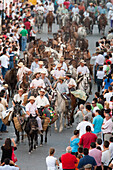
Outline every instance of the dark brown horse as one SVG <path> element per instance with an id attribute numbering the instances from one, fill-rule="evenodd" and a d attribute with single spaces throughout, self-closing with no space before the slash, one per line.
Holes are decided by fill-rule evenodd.
<path id="1" fill-rule="evenodd" d="M 52 11 L 48 11 L 50 12 L 48 13 L 46 19 L 48 26 L 48 33 L 51 32 L 52 32 L 52 25 L 54 18 Z"/>
<path id="2" fill-rule="evenodd" d="M 91 17 L 91 19 L 88 17 L 84 18 L 83 22 L 84 20 L 84 25 L 86 29 L 88 35 L 90 32 L 92 35 L 93 25 L 93 21 Z"/>
<path id="3" fill-rule="evenodd" d="M 29 80 L 28 74 L 25 73 L 23 76 L 22 83 L 21 82 L 20 86 L 23 90 L 24 92 L 25 93 L 29 87 L 29 83 L 30 85 Z"/>
<path id="4" fill-rule="evenodd" d="M 107 19 L 105 15 L 103 14 L 101 14 L 99 18 L 98 29 L 99 27 L 99 34 L 101 30 L 102 31 L 102 35 L 104 35 L 105 31 L 105 28 L 107 24 Z"/>

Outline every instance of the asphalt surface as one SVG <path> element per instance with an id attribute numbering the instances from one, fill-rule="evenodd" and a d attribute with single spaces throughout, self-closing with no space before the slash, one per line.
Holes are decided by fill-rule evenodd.
<path id="1" fill-rule="evenodd" d="M 24 141 L 24 142 L 19 144 L 17 147 L 18 148 L 16 152 L 15 153 L 18 159 L 17 165 L 18 164 L 22 170 L 46 170 L 46 156 L 48 156 L 48 152 L 50 147 L 54 147 L 56 150 L 55 155 L 58 159 L 64 152 L 65 154 L 65 149 L 69 144 L 70 138 L 73 134 L 74 129 L 75 131 L 77 119 L 76 121 L 73 125 L 73 127 L 69 129 L 65 128 L 64 129 L 62 133 L 56 132 L 54 129 L 54 125 L 52 125 L 51 130 L 49 128 L 48 136 L 48 140 L 47 144 L 44 144 L 43 147 L 41 147 L 39 146 L 30 156 L 28 153 L 28 141 L 26 137 Z M 91 55 L 94 51 L 95 53 L 95 45 L 96 41 L 98 41 L 101 36 L 98 32 L 97 26 L 96 25 L 94 26 L 93 35 L 88 35 L 87 38 L 89 41 L 89 48 Z M 10 133 L 4 134 L 2 134 L 3 140 L 0 140 L 0 145 L 1 147 L 7 137 L 14 138 L 15 138 L 14 129 L 12 125 L 12 124 L 7 128 L 9 132 Z M 47 26 L 45 23 L 43 26 L 43 30 L 41 34 L 37 34 L 37 37 L 40 37 L 44 40 L 48 40 L 47 39 L 52 37 L 52 34 L 48 34 L 47 31 Z M 94 93 L 96 90 L 96 86 L 94 83 L 93 86 L 92 90 L 93 94 L 90 96 L 88 100 L 91 102 L 94 97 Z M 53 24 L 53 32 L 57 32 L 58 26 L 59 25 Z M 106 34 L 108 33 L 109 27 L 107 26 L 106 30 Z M 0 155 L 2 154 L 0 149 Z M 39 140 L 40 142 L 40 138 L 39 136 Z M 11 102 L 10 105 L 11 107 Z"/>

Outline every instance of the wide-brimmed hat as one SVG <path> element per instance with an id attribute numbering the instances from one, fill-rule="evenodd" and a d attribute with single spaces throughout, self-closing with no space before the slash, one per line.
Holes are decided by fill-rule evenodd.
<path id="1" fill-rule="evenodd" d="M 40 71 L 38 70 L 34 72 L 33 75 L 33 76 L 37 74 L 40 74 Z"/>
<path id="2" fill-rule="evenodd" d="M 38 63 L 39 65 L 43 65 L 44 64 L 43 61 L 39 61 Z"/>
<path id="3" fill-rule="evenodd" d="M 40 92 L 44 92 L 45 94 L 45 90 L 42 88 L 41 87 Z"/>
<path id="4" fill-rule="evenodd" d="M 19 88 L 18 92 L 20 91 L 24 91 L 23 90 L 22 88 Z"/>
<path id="5" fill-rule="evenodd" d="M 80 63 L 84 63 L 85 65 L 85 61 L 81 59 L 80 62 Z"/>
<path id="6" fill-rule="evenodd" d="M 61 67 L 62 65 L 63 64 L 59 63 L 58 62 L 57 67 Z"/>
<path id="7" fill-rule="evenodd" d="M 3 86 L 4 88 L 8 88 L 8 84 L 4 84 Z"/>
<path id="8" fill-rule="evenodd" d="M 46 72 L 47 71 L 43 70 L 42 69 L 41 74 L 46 74 Z"/>
<path id="9" fill-rule="evenodd" d="M 22 61 L 21 63 L 20 61 L 18 64 L 19 67 L 22 67 L 23 65 Z"/>
<path id="10" fill-rule="evenodd" d="M 87 164 L 83 167 L 88 169 L 92 168 L 92 165 L 91 164 Z"/>
<path id="11" fill-rule="evenodd" d="M 93 5 L 92 1 L 90 4 L 89 2 L 89 5 Z"/>
<path id="12" fill-rule="evenodd" d="M 31 101 L 29 100 L 34 100 L 35 102 L 35 97 L 33 96 L 29 96 L 31 97 L 27 100 Z"/>
<path id="13" fill-rule="evenodd" d="M 66 75 L 67 77 L 71 77 L 71 73 L 67 73 Z"/>
<path id="14" fill-rule="evenodd" d="M 60 80 L 64 80 L 64 77 L 59 77 Z"/>

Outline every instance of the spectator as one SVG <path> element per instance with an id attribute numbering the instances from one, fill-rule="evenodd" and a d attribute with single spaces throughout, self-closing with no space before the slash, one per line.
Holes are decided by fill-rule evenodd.
<path id="1" fill-rule="evenodd" d="M 72 154 L 76 154 L 74 153 L 78 151 L 79 144 L 78 146 L 78 144 L 80 139 L 78 138 L 79 136 L 79 130 L 75 130 L 74 132 L 74 136 L 71 137 L 70 141 L 70 145 L 72 149 Z"/>
<path id="2" fill-rule="evenodd" d="M 50 148 L 49 152 L 49 156 L 46 157 L 46 160 L 47 170 L 55 170 L 56 169 L 56 165 L 59 166 L 59 164 L 57 160 L 58 159 L 54 157 L 55 149 L 54 148 Z"/>
<path id="3" fill-rule="evenodd" d="M 88 114 L 84 115 L 88 117 L 88 121 L 91 122 L 92 122 L 92 118 L 91 105 L 86 105 L 86 109 L 87 113 Z"/>
<path id="4" fill-rule="evenodd" d="M 1 163 L 0 170 L 20 170 L 19 166 L 17 165 L 12 161 L 8 158 L 6 158 L 2 164 Z"/>
<path id="5" fill-rule="evenodd" d="M 95 134 L 91 133 L 91 127 L 90 126 L 86 126 L 86 133 L 85 134 L 81 136 L 80 140 L 79 145 L 83 145 L 83 148 L 88 148 L 89 149 L 90 148 L 90 144 L 93 142 L 96 142 L 97 136 Z"/>
<path id="6" fill-rule="evenodd" d="M 69 145 L 66 149 L 66 153 L 61 156 L 61 159 L 63 170 L 75 170 L 75 163 L 77 163 L 77 160 L 75 156 L 71 154 L 72 150 L 72 149 Z"/>
<path id="7" fill-rule="evenodd" d="M 76 120 L 77 119 L 77 124 L 78 124 L 83 121 L 85 113 L 86 114 L 86 110 L 84 109 L 84 105 L 83 104 L 80 104 L 79 109 L 75 115 L 74 118 Z M 78 118 L 78 119 L 77 118 Z"/>
<path id="8" fill-rule="evenodd" d="M 91 166 L 96 169 L 97 164 L 94 158 L 93 157 L 88 155 L 89 153 L 88 149 L 86 148 L 84 148 L 84 157 L 80 159 L 78 166 L 78 169 L 82 168 L 86 165 L 89 164 L 93 165 Z"/>
<path id="9" fill-rule="evenodd" d="M 101 163 L 102 152 L 98 149 L 97 150 L 96 145 L 93 141 L 90 145 L 89 157 L 90 156 L 92 156 L 95 160 L 97 164 L 97 166 L 96 170 L 102 170 Z"/>
<path id="10" fill-rule="evenodd" d="M 110 156 L 112 160 L 113 158 L 113 137 L 110 137 L 109 143 L 110 142 L 109 146 Z"/>
<path id="11" fill-rule="evenodd" d="M 12 151 L 13 149 L 16 150 L 17 150 L 17 149 L 14 139 L 7 138 L 5 141 L 5 144 L 1 147 L 2 153 L 1 163 L 3 163 L 6 158 L 9 158 L 11 160 L 12 155 Z M 14 145 L 15 146 L 11 146 L 11 140 L 12 142 Z"/>
<path id="12" fill-rule="evenodd" d="M 103 169 L 106 170 L 108 169 L 108 167 L 110 160 L 110 155 L 109 146 L 109 142 L 108 141 L 104 141 L 103 147 L 104 149 L 102 153 L 102 159 L 101 160 Z"/>
<path id="13" fill-rule="evenodd" d="M 109 101 L 110 103 L 110 99 L 113 95 L 112 87 L 110 85 L 108 88 L 108 93 L 105 93 L 104 97 L 108 103 Z"/>
<path id="14" fill-rule="evenodd" d="M 103 150 L 102 141 L 101 137 L 100 139 L 99 137 L 96 141 L 96 147 L 100 147 L 101 149 L 102 150 Z"/>

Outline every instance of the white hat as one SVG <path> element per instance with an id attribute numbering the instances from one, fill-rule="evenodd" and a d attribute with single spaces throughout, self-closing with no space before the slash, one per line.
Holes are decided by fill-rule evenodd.
<path id="1" fill-rule="evenodd" d="M 38 63 L 39 65 L 43 65 L 43 61 L 39 61 Z"/>
<path id="2" fill-rule="evenodd" d="M 80 62 L 80 63 L 84 63 L 85 65 L 85 61 L 81 59 Z"/>
<path id="3" fill-rule="evenodd" d="M 61 67 L 62 65 L 63 64 L 59 63 L 58 62 L 57 67 Z"/>
<path id="4" fill-rule="evenodd" d="M 40 74 L 40 70 L 39 72 L 38 70 L 34 72 L 33 75 L 38 74 Z"/>
<path id="5" fill-rule="evenodd" d="M 41 87 L 40 92 L 44 92 L 45 94 L 45 90 L 42 88 Z"/>
<path id="6" fill-rule="evenodd" d="M 35 97 L 33 96 L 29 96 L 31 97 L 27 100 L 31 101 L 29 100 L 34 100 L 35 102 Z"/>
<path id="7" fill-rule="evenodd" d="M 46 71 L 44 70 L 41 71 L 42 74 L 46 74 Z"/>
<path id="8" fill-rule="evenodd" d="M 21 89 L 20 87 L 18 91 L 23 91 L 22 87 Z"/>
<path id="9" fill-rule="evenodd" d="M 8 88 L 8 84 L 4 84 L 3 86 L 4 88 Z"/>
<path id="10" fill-rule="evenodd" d="M 17 66 L 22 67 L 23 65 L 23 63 L 21 62 L 17 64 L 19 65 Z"/>

